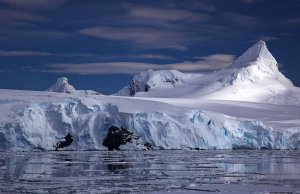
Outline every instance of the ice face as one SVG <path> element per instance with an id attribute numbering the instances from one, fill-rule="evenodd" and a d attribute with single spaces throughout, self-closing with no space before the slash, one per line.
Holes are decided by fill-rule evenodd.
<path id="1" fill-rule="evenodd" d="M 1 135 L 2 139 L 0 148 L 7 150 L 29 150 L 33 149 L 52 150 L 58 141 L 67 134 L 72 135 L 73 143 L 65 149 L 78 150 L 95 150 L 107 149 L 102 144 L 110 126 L 124 127 L 142 140 L 151 144 L 154 148 L 173 149 L 229 149 L 236 148 L 259 149 L 283 149 L 296 148 L 300 142 L 292 136 L 294 133 L 283 134 L 269 127 L 258 121 L 245 120 L 214 113 L 218 116 L 212 116 L 198 110 L 183 111 L 177 112 L 166 112 L 150 111 L 138 113 L 120 113 L 117 107 L 110 104 L 93 104 L 77 99 L 68 99 L 62 103 L 42 103 L 30 106 L 18 115 L 14 122 L 1 129 Z M 129 147 L 124 146 L 120 149 L 142 149 L 141 142 L 131 142 Z M 9 130 L 11 133 L 4 133 Z"/>

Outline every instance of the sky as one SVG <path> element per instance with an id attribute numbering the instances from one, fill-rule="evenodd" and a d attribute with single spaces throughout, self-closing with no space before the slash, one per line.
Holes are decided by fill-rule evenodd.
<path id="1" fill-rule="evenodd" d="M 0 89 L 45 90 L 53 84 L 57 78 L 64 76 L 69 78 L 69 82 L 77 89 L 90 89 L 105 94 L 110 94 L 114 93 L 130 82 L 134 74 L 149 69 L 176 69 L 180 71 L 193 73 L 215 71 L 226 67 L 245 51 L 259 40 L 266 40 L 268 48 L 279 63 L 280 71 L 293 82 L 296 86 L 300 87 L 300 36 L 300 0 L 205 0 L 162 0 L 158 1 L 134 0 L 127 1 L 113 0 L 0 0 Z"/>

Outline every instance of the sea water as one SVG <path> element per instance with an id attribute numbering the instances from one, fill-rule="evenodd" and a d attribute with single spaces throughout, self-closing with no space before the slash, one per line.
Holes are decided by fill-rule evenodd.
<path id="1" fill-rule="evenodd" d="M 42 152 L 0 152 L 0 193 L 165 193 L 169 192 L 182 193 L 300 193 L 300 151 L 274 150 L 197 150 L 162 150 L 158 151 L 64 151 Z"/>

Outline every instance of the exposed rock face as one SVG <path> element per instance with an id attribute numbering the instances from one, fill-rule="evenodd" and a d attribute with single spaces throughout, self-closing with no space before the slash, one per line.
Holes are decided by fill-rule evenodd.
<path id="1" fill-rule="evenodd" d="M 143 147 L 143 149 L 149 149 L 147 150 L 153 149 L 152 145 L 150 143 L 146 142 L 141 142 L 140 138 L 127 130 L 127 129 L 120 127 L 122 128 L 120 128 L 113 126 L 109 128 L 108 133 L 106 137 L 103 142 L 103 145 L 109 149 L 107 150 L 119 150 L 119 147 L 128 143 L 130 143 L 142 145 L 138 147 Z"/>
<path id="2" fill-rule="evenodd" d="M 72 144 L 73 140 L 73 139 L 72 135 L 68 133 L 63 139 L 56 143 L 57 144 L 53 146 L 57 151 L 58 149 L 59 148 L 63 148 L 68 146 Z"/>
<path id="3" fill-rule="evenodd" d="M 109 128 L 107 136 L 104 140 L 102 144 L 108 148 L 108 150 L 119 150 L 119 146 L 126 143 L 130 142 L 133 137 L 133 133 L 129 132 L 127 129 L 120 127 L 122 128 L 120 128 L 113 126 Z"/>

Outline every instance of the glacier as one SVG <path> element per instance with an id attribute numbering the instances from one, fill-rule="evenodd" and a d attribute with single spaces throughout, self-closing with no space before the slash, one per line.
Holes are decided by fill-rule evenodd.
<path id="1" fill-rule="evenodd" d="M 110 126 L 116 126 L 128 129 L 144 141 L 148 142 L 156 148 L 171 149 L 229 149 L 236 148 L 259 149 L 292 149 L 299 148 L 299 139 L 295 138 L 293 131 L 289 132 L 282 132 L 266 125 L 260 121 L 254 120 L 240 119 L 222 114 L 210 112 L 207 113 L 199 110 L 185 110 L 174 112 L 166 110 L 162 112 L 153 110 L 143 112 L 131 113 L 120 112 L 117 106 L 107 103 L 92 103 L 87 99 L 82 99 L 70 98 L 58 103 L 44 102 L 28 106 L 14 118 L 12 122 L 2 125 L 0 134 L 1 138 L 0 149 L 23 150 L 32 149 L 53 150 L 57 141 L 66 134 L 70 133 L 75 139 L 74 143 L 66 149 L 75 150 L 99 150 L 106 149 L 102 144 L 105 137 Z M 131 147 L 135 149 L 144 149 L 133 141 Z M 299 127 L 297 130 L 299 136 Z M 131 146 L 122 146 L 128 148 Z"/>
<path id="2" fill-rule="evenodd" d="M 183 73 L 176 70 L 148 70 L 134 76 L 133 81 L 115 94 L 106 96 L 90 90 L 76 90 L 74 86 L 70 85 L 67 78 L 59 78 L 55 84 L 45 91 L 28 91 L 0 89 L 0 150 L 20 151 L 25 150 L 54 150 L 54 145 L 67 134 L 71 134 L 74 140 L 71 145 L 62 149 L 73 150 L 107 150 L 103 143 L 111 126 L 122 127 L 134 134 L 137 138 L 126 144 L 121 146 L 120 149 L 145 149 L 145 142 L 149 143 L 155 149 L 300 149 L 300 89 L 296 87 L 278 70 L 277 62 L 267 48 L 265 42 L 259 41 L 249 49 L 231 65 L 219 71 L 199 74 Z"/>

